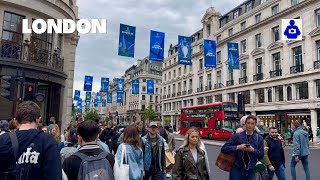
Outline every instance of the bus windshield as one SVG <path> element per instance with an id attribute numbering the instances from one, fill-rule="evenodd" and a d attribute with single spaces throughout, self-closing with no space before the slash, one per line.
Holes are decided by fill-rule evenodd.
<path id="1" fill-rule="evenodd" d="M 223 128 L 226 128 L 234 131 L 240 124 L 239 120 L 235 119 L 225 119 L 223 122 Z"/>

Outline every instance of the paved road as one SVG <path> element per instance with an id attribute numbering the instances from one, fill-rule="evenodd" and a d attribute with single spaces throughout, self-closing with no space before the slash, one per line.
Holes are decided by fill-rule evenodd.
<path id="1" fill-rule="evenodd" d="M 214 180 L 228 180 L 229 174 L 219 169 L 214 165 L 215 163 L 216 158 L 219 152 L 221 147 L 213 145 L 210 145 L 206 144 L 206 148 L 208 152 L 209 157 L 209 161 L 211 169 L 210 177 Z M 311 173 L 311 179 L 314 180 L 320 180 L 320 171 L 319 167 L 320 157 L 320 150 L 318 149 L 311 149 L 311 154 L 309 158 L 309 166 Z M 293 149 L 285 149 L 286 163 L 286 179 L 290 180 L 291 179 L 290 168 L 290 163 L 291 159 L 290 158 L 292 150 Z M 296 166 L 297 178 L 298 180 L 302 180 L 305 179 L 304 173 L 301 162 Z M 176 143 L 176 147 L 180 147 L 182 145 L 182 141 L 177 140 Z M 278 179 L 275 176 L 274 179 Z"/>

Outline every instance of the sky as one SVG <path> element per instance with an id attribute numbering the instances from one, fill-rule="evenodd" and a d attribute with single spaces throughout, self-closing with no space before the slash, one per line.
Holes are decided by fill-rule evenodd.
<path id="1" fill-rule="evenodd" d="M 147 57 L 149 53 L 150 30 L 160 31 L 165 33 L 165 57 L 167 57 L 167 52 L 169 48 L 170 44 L 176 45 L 178 40 L 178 35 L 189 36 L 193 34 L 202 28 L 201 20 L 207 9 L 212 6 L 223 15 L 245 1 L 243 0 L 89 0 L 77 0 L 80 19 L 107 19 L 107 34 L 81 34 L 76 51 L 76 59 L 74 79 L 74 90 L 80 90 L 82 99 L 85 97 L 85 92 L 83 92 L 84 80 L 85 75 L 93 76 L 93 91 L 96 92 L 100 90 L 100 85 L 101 77 L 107 77 L 111 80 L 114 78 L 120 78 L 128 68 L 135 64 L 137 60 Z M 135 52 L 135 57 L 133 58 L 118 56 L 118 47 L 120 23 L 136 27 Z"/>

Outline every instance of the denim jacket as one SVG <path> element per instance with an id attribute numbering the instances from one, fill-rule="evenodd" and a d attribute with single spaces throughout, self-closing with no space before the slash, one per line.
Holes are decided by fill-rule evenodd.
<path id="1" fill-rule="evenodd" d="M 262 136 L 255 132 L 249 140 L 249 143 L 246 135 L 246 131 L 242 131 L 244 132 L 234 134 L 223 146 L 221 149 L 222 154 L 223 153 L 230 153 L 235 152 L 236 154 L 236 159 L 234 163 L 234 165 L 238 168 L 242 170 L 253 170 L 257 162 L 257 160 L 261 160 L 264 156 L 264 145 Z M 244 161 L 244 151 L 240 150 L 236 150 L 237 145 L 244 144 L 248 144 L 248 143 L 254 148 L 254 152 L 249 152 L 249 164 L 247 168 L 245 168 Z"/>
<path id="2" fill-rule="evenodd" d="M 306 156 L 310 154 L 309 147 L 309 141 L 308 132 L 304 130 L 299 127 L 293 133 L 293 141 L 294 145 L 293 152 L 293 156 Z"/>
<path id="3" fill-rule="evenodd" d="M 144 155 L 144 169 L 147 171 L 149 171 L 151 166 L 152 156 L 152 150 L 151 145 L 149 141 L 149 134 L 148 134 L 143 137 L 142 136 L 143 146 L 142 144 L 143 148 L 142 148 Z M 165 168 L 165 154 L 164 143 L 165 139 L 158 135 L 157 136 L 158 144 L 157 142 L 158 150 L 158 156 L 157 160 L 159 161 L 160 168 L 162 172 Z"/>
<path id="4" fill-rule="evenodd" d="M 143 178 L 143 170 L 144 172 L 143 163 L 143 154 L 141 148 L 138 148 L 138 149 L 132 145 L 130 145 L 122 143 L 122 144 L 119 145 L 115 158 L 117 161 L 119 165 L 121 160 L 121 155 L 124 145 L 126 148 L 126 154 L 124 164 L 128 164 L 130 168 L 129 169 L 129 179 L 132 180 L 142 180 Z"/>

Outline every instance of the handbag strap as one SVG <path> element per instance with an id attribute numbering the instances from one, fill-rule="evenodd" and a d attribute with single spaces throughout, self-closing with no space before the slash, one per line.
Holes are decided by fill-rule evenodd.
<path id="1" fill-rule="evenodd" d="M 127 161 L 123 160 L 126 159 L 126 146 L 123 142 L 122 146 L 122 150 L 120 164 L 125 164 L 123 163 Z"/>
<path id="2" fill-rule="evenodd" d="M 17 132 L 13 131 L 9 133 L 9 136 L 12 144 L 13 154 L 14 152 L 15 161 L 16 161 L 18 157 L 19 145 L 16 133 Z"/>

